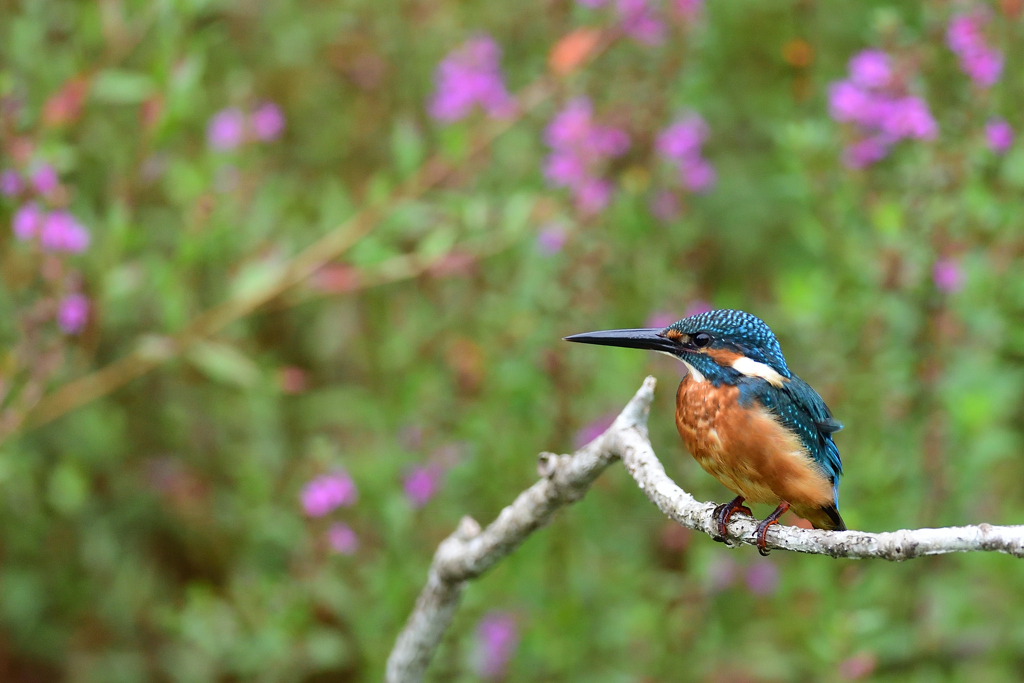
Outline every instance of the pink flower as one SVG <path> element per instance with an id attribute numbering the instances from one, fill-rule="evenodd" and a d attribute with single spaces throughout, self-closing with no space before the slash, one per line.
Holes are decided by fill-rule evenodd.
<path id="1" fill-rule="evenodd" d="M 469 115 L 479 105 L 489 116 L 496 118 L 506 118 L 515 113 L 516 103 L 506 89 L 500 67 L 501 49 L 489 35 L 481 35 L 469 40 L 442 60 L 435 75 L 436 90 L 429 106 L 430 115 L 442 122 L 452 122 L 460 120 Z"/>
<path id="2" fill-rule="evenodd" d="M 655 142 L 655 148 L 660 155 L 669 160 L 678 162 L 693 158 L 701 154 L 701 148 L 708 136 L 709 132 L 708 126 L 698 114 L 691 114 L 673 123 L 659 134 Z"/>
<path id="3" fill-rule="evenodd" d="M 656 45 L 664 42 L 665 32 L 665 26 L 647 0 L 617 0 L 616 6 L 620 19 L 621 27 L 626 34 L 638 42 L 647 45 Z"/>
<path id="4" fill-rule="evenodd" d="M 280 108 L 274 102 L 263 102 L 250 116 L 250 125 L 254 135 L 259 141 L 269 142 L 279 138 L 285 127 L 285 118 Z"/>
<path id="5" fill-rule="evenodd" d="M 986 44 L 983 33 L 983 26 L 988 23 L 987 17 L 979 13 L 967 15 L 954 15 L 947 26 L 947 45 L 958 56 L 961 68 L 976 84 L 982 87 L 990 87 L 1000 79 L 1003 65 L 1003 55 Z"/>
<path id="6" fill-rule="evenodd" d="M 713 310 L 711 303 L 701 299 L 692 300 L 684 313 L 684 317 L 689 317 Z"/>
<path id="7" fill-rule="evenodd" d="M 608 181 L 596 178 L 588 178 L 575 188 L 575 205 L 578 212 L 583 215 L 594 215 L 604 210 L 610 202 L 613 189 L 612 184 Z"/>
<path id="8" fill-rule="evenodd" d="M 246 122 L 244 113 L 239 109 L 234 107 L 224 109 L 218 112 L 209 120 L 206 131 L 208 145 L 215 150 L 224 151 L 235 149 L 243 142 Z"/>
<path id="9" fill-rule="evenodd" d="M 551 121 L 544 131 L 544 140 L 552 150 L 544 165 L 544 174 L 553 186 L 569 188 L 573 194 L 577 210 L 581 214 L 595 214 L 605 209 L 611 199 L 613 185 L 600 177 L 600 171 L 609 159 L 620 156 L 629 150 L 630 140 L 625 131 L 611 126 L 602 126 L 595 123 L 591 104 L 588 98 L 578 98 L 571 101 Z"/>
<path id="10" fill-rule="evenodd" d="M 844 148 L 843 163 L 848 167 L 854 169 L 860 169 L 870 165 L 884 158 L 888 153 L 888 148 L 879 137 L 860 140 Z"/>
<path id="11" fill-rule="evenodd" d="M 433 465 L 417 466 L 410 469 L 405 478 L 403 485 L 403 490 L 407 498 L 414 507 L 418 508 L 422 507 L 434 497 L 440 488 L 440 482 L 443 472 L 440 467 Z"/>
<path id="12" fill-rule="evenodd" d="M 85 227 L 81 225 L 73 215 L 66 211 L 55 211 L 48 214 L 43 220 L 40 235 L 40 244 L 44 250 L 59 252 L 80 253 L 87 249 L 91 240 L 90 236 Z"/>
<path id="13" fill-rule="evenodd" d="M 344 470 L 317 477 L 306 484 L 300 494 L 301 504 L 306 514 L 311 517 L 321 517 L 342 506 L 350 506 L 356 501 L 358 494 L 355 484 L 349 475 Z"/>
<path id="14" fill-rule="evenodd" d="M 664 312 L 654 312 L 645 320 L 645 327 L 650 328 L 665 328 L 677 321 L 679 319 L 675 314 Z"/>
<path id="15" fill-rule="evenodd" d="M 568 236 L 564 227 L 557 223 L 551 223 L 541 228 L 536 239 L 536 248 L 543 256 L 553 256 L 561 251 L 566 241 Z"/>
<path id="16" fill-rule="evenodd" d="M 344 555 L 353 555 L 358 550 L 359 544 L 359 539 L 353 530 L 348 525 L 338 522 L 331 525 L 326 534 L 328 544 L 332 551 Z"/>
<path id="17" fill-rule="evenodd" d="M 708 567 L 710 583 L 710 587 L 713 592 L 719 592 L 731 587 L 736 580 L 738 572 L 738 566 L 734 559 L 726 555 L 716 555 Z"/>
<path id="18" fill-rule="evenodd" d="M 7 196 L 14 196 L 20 193 L 24 187 L 20 176 L 16 170 L 8 169 L 0 173 L 0 194 Z"/>
<path id="19" fill-rule="evenodd" d="M 1012 145 L 1015 137 L 1013 129 L 1005 119 L 996 117 L 989 120 L 985 127 L 985 133 L 988 146 L 992 151 L 998 154 L 1004 154 Z"/>
<path id="20" fill-rule="evenodd" d="M 35 202 L 28 202 L 17 209 L 12 220 L 12 231 L 16 239 L 23 241 L 29 240 L 37 235 L 45 215 Z"/>
<path id="21" fill-rule="evenodd" d="M 706 160 L 698 158 L 681 164 L 680 170 L 682 183 L 688 189 L 693 192 L 700 194 L 706 193 L 712 189 L 717 179 L 717 174 L 713 167 Z"/>
<path id="22" fill-rule="evenodd" d="M 306 371 L 299 367 L 295 366 L 285 366 L 279 370 L 278 378 L 280 388 L 285 394 L 294 395 L 300 394 L 307 389 L 308 379 Z"/>
<path id="23" fill-rule="evenodd" d="M 936 288 L 945 293 L 949 294 L 957 292 L 962 288 L 964 281 L 964 275 L 960 265 L 955 259 L 945 258 L 937 261 L 933 267 L 933 280 Z"/>
<path id="24" fill-rule="evenodd" d="M 853 84 L 867 88 L 883 88 L 889 84 L 892 74 L 890 58 L 888 54 L 883 51 L 875 49 L 867 49 L 852 57 L 848 66 Z"/>
<path id="25" fill-rule="evenodd" d="M 85 326 L 88 320 L 90 307 L 88 299 L 80 293 L 68 295 L 61 301 L 58 308 L 57 319 L 58 324 L 65 333 L 73 335 L 79 333 Z"/>
<path id="26" fill-rule="evenodd" d="M 512 615 L 501 612 L 490 612 L 482 618 L 477 627 L 476 633 L 478 650 L 474 668 L 478 676 L 487 680 L 497 680 L 505 677 L 508 665 L 518 646 L 518 630 L 516 622 Z"/>
<path id="27" fill-rule="evenodd" d="M 617 412 L 609 412 L 584 425 L 574 436 L 574 448 L 578 450 L 582 448 L 603 434 L 613 423 L 617 416 Z"/>
<path id="28" fill-rule="evenodd" d="M 675 0 L 674 5 L 676 12 L 685 20 L 691 21 L 700 17 L 703 12 L 704 4 L 704 0 Z"/>
<path id="29" fill-rule="evenodd" d="M 658 192 L 650 203 L 649 208 L 652 214 L 659 220 L 665 223 L 670 223 L 678 218 L 681 212 L 681 208 L 679 199 L 673 192 L 666 190 L 662 190 Z"/>
<path id="30" fill-rule="evenodd" d="M 777 590 L 780 579 L 779 572 L 773 561 L 763 560 L 747 568 L 745 575 L 745 580 L 748 590 L 755 595 L 763 596 L 771 594 Z"/>
<path id="31" fill-rule="evenodd" d="M 31 176 L 31 180 L 34 187 L 39 194 L 48 195 L 56 189 L 59 183 L 58 175 L 55 169 L 49 164 L 44 164 L 37 169 Z"/>
<path id="32" fill-rule="evenodd" d="M 655 144 L 656 151 L 665 159 L 677 167 L 682 185 L 692 192 L 702 193 L 709 191 L 716 183 L 716 174 L 714 169 L 701 155 L 701 149 L 708 135 L 708 128 L 702 117 L 697 114 L 690 114 L 670 125 L 658 135 Z"/>
<path id="33" fill-rule="evenodd" d="M 867 677 L 871 675 L 877 666 L 877 659 L 875 655 L 868 651 L 863 651 L 854 655 L 839 663 L 838 670 L 839 677 L 844 680 L 859 680 Z"/>
<path id="34" fill-rule="evenodd" d="M 864 50 L 849 61 L 850 79 L 831 83 L 828 94 L 830 116 L 836 121 L 854 124 L 857 135 L 855 141 L 844 149 L 843 163 L 850 168 L 861 169 L 886 157 L 892 146 L 902 139 L 934 139 L 938 133 L 938 127 L 925 101 L 920 97 L 903 94 L 893 82 L 889 55 L 880 50 Z"/>

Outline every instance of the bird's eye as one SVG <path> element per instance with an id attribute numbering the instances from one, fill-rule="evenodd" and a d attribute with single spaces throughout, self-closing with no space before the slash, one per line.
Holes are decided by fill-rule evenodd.
<path id="1" fill-rule="evenodd" d="M 711 343 L 712 339 L 710 334 L 702 332 L 695 335 L 692 339 L 694 345 L 698 348 L 702 348 L 707 346 Z"/>

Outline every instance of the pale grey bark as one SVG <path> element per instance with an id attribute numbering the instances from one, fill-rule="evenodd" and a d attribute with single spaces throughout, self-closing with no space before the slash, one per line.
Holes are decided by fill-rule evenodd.
<path id="1" fill-rule="evenodd" d="M 640 489 L 665 514 L 682 525 L 717 537 L 717 529 L 712 517 L 715 504 L 699 502 L 674 483 L 666 474 L 648 439 L 646 424 L 656 381 L 650 376 L 612 425 L 599 437 L 572 455 L 541 454 L 538 469 L 542 479 L 518 496 L 485 530 L 467 516 L 435 553 L 426 584 L 389 657 L 386 670 L 386 683 L 416 683 L 421 680 L 430 660 L 453 617 L 465 582 L 478 576 L 514 550 L 530 533 L 547 523 L 557 509 L 582 497 L 599 474 L 616 459 L 621 459 Z M 777 525 L 770 528 L 766 541 L 769 548 L 855 559 L 874 558 L 899 561 L 925 555 L 972 551 L 997 551 L 1024 558 L 1024 526 L 995 526 L 983 524 L 975 526 L 906 530 L 882 533 L 824 531 Z M 755 519 L 737 513 L 729 523 L 729 543 L 754 544 Z"/>

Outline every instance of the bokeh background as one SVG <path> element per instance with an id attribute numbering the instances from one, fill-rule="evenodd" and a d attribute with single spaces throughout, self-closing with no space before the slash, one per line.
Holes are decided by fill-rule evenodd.
<path id="1" fill-rule="evenodd" d="M 709 307 L 742 307 L 772 325 L 794 370 L 820 391 L 847 428 L 836 437 L 846 465 L 840 506 L 850 527 L 878 531 L 926 525 L 1024 522 L 1024 230 L 1024 118 L 1022 3 L 771 0 L 469 0 L 102 0 L 98 2 L 0 0 L 0 680 L 20 682 L 315 683 L 381 680 L 385 658 L 422 585 L 433 550 L 466 513 L 485 524 L 535 478 L 538 451 L 568 452 L 597 434 L 651 372 L 660 379 L 651 437 L 671 476 L 704 501 L 732 497 L 686 455 L 673 428 L 672 399 L 680 368 L 661 355 L 563 344 L 561 336 L 588 330 L 661 324 Z M 668 523 L 616 466 L 584 498 L 470 588 L 428 676 L 431 681 L 1017 681 L 1024 678 L 1024 565 L 1007 556 L 976 554 L 888 564 L 729 549 Z"/>

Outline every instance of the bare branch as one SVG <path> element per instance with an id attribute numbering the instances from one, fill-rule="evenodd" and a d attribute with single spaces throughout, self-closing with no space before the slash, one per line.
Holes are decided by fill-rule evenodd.
<path id="1" fill-rule="evenodd" d="M 456 531 L 439 546 L 432 563 L 427 582 L 389 658 L 386 671 L 386 683 L 418 683 L 454 615 L 465 582 L 480 575 L 519 546 L 531 532 L 547 524 L 557 509 L 580 498 L 604 469 L 619 457 L 643 493 L 668 517 L 689 528 L 717 537 L 717 525 L 713 518 L 714 503 L 699 502 L 668 478 L 648 439 L 646 424 L 655 385 L 654 377 L 649 377 L 612 425 L 602 435 L 571 456 L 541 453 L 538 469 L 542 479 L 521 494 L 483 532 L 475 521 L 465 516 Z M 971 551 L 997 551 L 1024 558 L 1024 526 L 996 526 L 983 524 L 975 526 L 908 530 L 881 533 L 812 530 L 778 525 L 769 528 L 766 545 L 771 548 L 850 559 L 874 558 L 898 561 L 921 556 Z M 729 542 L 754 545 L 755 519 L 736 513 L 729 523 Z"/>

